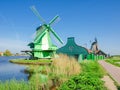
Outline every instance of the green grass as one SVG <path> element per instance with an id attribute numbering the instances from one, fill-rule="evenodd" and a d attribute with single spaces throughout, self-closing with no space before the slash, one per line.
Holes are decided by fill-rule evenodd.
<path id="1" fill-rule="evenodd" d="M 25 64 L 30 65 L 28 64 L 33 65 L 38 65 L 51 64 L 52 60 L 47 60 L 49 59 L 43 60 L 31 60 L 19 59 L 13 59 L 15 60 L 10 60 L 11 63 L 21 64 Z"/>
<path id="2" fill-rule="evenodd" d="M 39 80 L 34 81 L 36 80 L 32 80 L 28 82 L 27 82 L 23 80 L 19 81 L 15 80 L 9 80 L 11 81 L 6 81 L 4 82 L 0 81 L 0 90 L 43 90 L 44 87 L 44 90 L 49 90 L 47 86 L 44 85 L 44 86 L 39 82 L 37 81 Z"/>
<path id="3" fill-rule="evenodd" d="M 120 67 L 120 57 L 119 56 L 117 57 L 116 55 L 115 57 L 107 58 L 105 61 L 114 65 Z"/>
<path id="4" fill-rule="evenodd" d="M 99 65 L 97 61 L 84 61 L 80 63 L 82 68 L 82 72 L 78 75 L 76 75 L 72 77 L 67 81 L 60 86 L 59 90 L 107 90 L 105 86 L 104 88 L 104 83 L 101 79 L 106 73 L 103 68 Z"/>
<path id="5" fill-rule="evenodd" d="M 95 74 L 99 77 L 102 78 L 106 73 L 106 72 L 100 64 L 96 61 L 89 61 L 87 60 L 80 63 L 80 64 L 82 68 L 82 72 L 85 73 L 83 72 L 87 73 L 91 73 Z"/>
<path id="6" fill-rule="evenodd" d="M 0 90 L 32 90 L 30 89 L 34 86 L 32 85 L 31 85 L 25 82 L 26 81 L 22 81 L 10 80 L 12 81 L 8 81 L 2 82 L 0 80 Z M 31 89 L 34 90 L 36 89 Z"/>

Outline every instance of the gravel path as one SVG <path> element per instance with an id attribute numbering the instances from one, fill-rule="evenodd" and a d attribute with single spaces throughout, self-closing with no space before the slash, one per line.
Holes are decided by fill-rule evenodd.
<path id="1" fill-rule="evenodd" d="M 102 60 L 98 61 L 106 70 L 113 79 L 120 85 L 120 67 L 117 67 L 111 64 L 104 61 L 105 60 Z"/>

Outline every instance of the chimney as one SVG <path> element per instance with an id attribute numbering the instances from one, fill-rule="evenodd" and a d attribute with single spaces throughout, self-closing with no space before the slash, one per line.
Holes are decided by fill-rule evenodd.
<path id="1" fill-rule="evenodd" d="M 71 37 L 67 38 L 67 43 L 75 43 L 74 38 L 75 37 Z"/>

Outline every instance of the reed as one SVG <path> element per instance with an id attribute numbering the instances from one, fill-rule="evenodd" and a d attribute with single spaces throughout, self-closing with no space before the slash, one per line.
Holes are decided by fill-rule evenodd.
<path id="1" fill-rule="evenodd" d="M 73 75 L 79 74 L 81 70 L 81 69 L 80 65 L 76 59 L 72 57 L 68 57 L 67 55 L 60 54 L 59 57 L 53 59 L 52 63 L 51 67 L 52 65 L 51 71 L 52 69 L 52 72 L 54 75 L 63 77 L 67 79 Z"/>

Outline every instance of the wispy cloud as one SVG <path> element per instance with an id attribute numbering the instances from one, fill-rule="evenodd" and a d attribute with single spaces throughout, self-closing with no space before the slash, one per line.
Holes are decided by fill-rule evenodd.
<path id="1" fill-rule="evenodd" d="M 4 50 L 8 49 L 13 53 L 21 52 L 23 50 L 27 50 L 30 48 L 27 46 L 28 42 L 17 40 L 6 38 L 0 38 L 0 51 L 4 51 Z"/>

